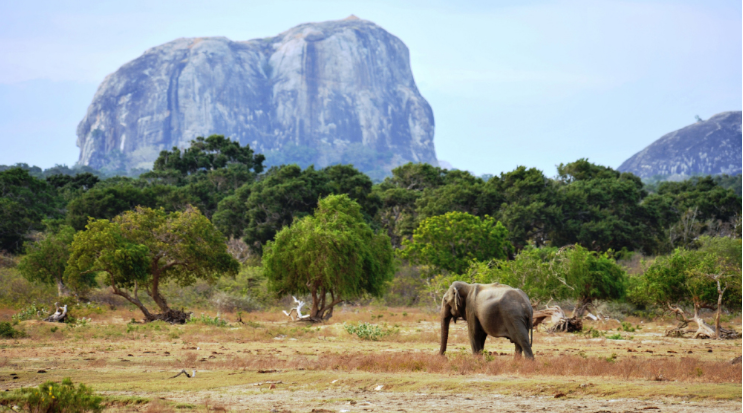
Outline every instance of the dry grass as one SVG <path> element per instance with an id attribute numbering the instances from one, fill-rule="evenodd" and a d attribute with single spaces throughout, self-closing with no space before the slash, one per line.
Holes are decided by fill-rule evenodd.
<path id="1" fill-rule="evenodd" d="M 277 354 L 246 356 L 233 356 L 226 359 L 209 363 L 209 369 L 250 370 L 288 369 L 308 370 L 362 371 L 373 373 L 399 373 L 418 372 L 465 375 L 480 374 L 496 376 L 535 377 L 552 376 L 570 376 L 615 378 L 626 380 L 674 381 L 704 383 L 741 383 L 741 366 L 719 361 L 706 361 L 693 357 L 673 359 L 629 358 L 613 361 L 596 357 L 584 358 L 577 356 L 556 356 L 540 357 L 535 361 L 516 359 L 511 356 L 475 356 L 464 353 L 453 354 L 446 357 L 418 352 L 398 352 L 382 354 L 325 354 L 314 357 L 301 356 L 287 357 Z"/>

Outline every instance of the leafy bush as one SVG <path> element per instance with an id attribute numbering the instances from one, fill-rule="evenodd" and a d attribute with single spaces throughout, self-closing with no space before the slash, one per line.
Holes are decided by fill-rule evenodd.
<path id="1" fill-rule="evenodd" d="M 10 322 L 0 322 L 0 338 L 17 338 L 25 336 L 25 332 L 14 329 Z"/>
<path id="2" fill-rule="evenodd" d="M 627 332 L 634 332 L 636 331 L 635 327 L 632 327 L 632 324 L 628 322 L 622 322 L 621 324 L 621 328 L 618 328 L 618 330 L 621 330 Z"/>
<path id="3" fill-rule="evenodd" d="M 361 322 L 357 325 L 349 324 L 344 323 L 344 329 L 350 334 L 354 334 L 363 340 L 378 341 L 383 335 L 383 330 L 378 326 L 373 324 Z"/>
<path id="4" fill-rule="evenodd" d="M 46 309 L 42 307 L 38 307 L 36 304 L 32 304 L 24 309 L 17 313 L 12 316 L 12 321 L 16 322 L 34 319 L 40 319 L 46 315 L 47 315 Z"/>
<path id="5" fill-rule="evenodd" d="M 38 386 L 38 388 L 22 389 L 16 391 L 23 400 L 20 404 L 25 404 L 25 408 L 30 412 L 67 413 L 100 412 L 104 409 L 101 403 L 103 398 L 95 394 L 92 388 L 88 387 L 81 383 L 76 387 L 72 382 L 70 378 L 65 378 L 61 384 L 53 381 L 48 381 Z"/>

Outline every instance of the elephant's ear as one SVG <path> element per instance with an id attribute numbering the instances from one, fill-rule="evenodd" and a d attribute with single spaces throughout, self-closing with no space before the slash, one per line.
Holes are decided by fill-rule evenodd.
<path id="1" fill-rule="evenodd" d="M 461 297 L 457 289 L 458 288 L 452 287 L 453 294 L 452 301 L 452 306 L 454 310 L 454 312 L 458 314 L 459 312 L 459 308 L 461 305 Z"/>

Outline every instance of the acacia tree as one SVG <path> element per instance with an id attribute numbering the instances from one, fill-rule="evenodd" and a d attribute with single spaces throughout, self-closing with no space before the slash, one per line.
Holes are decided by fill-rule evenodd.
<path id="1" fill-rule="evenodd" d="M 236 274 L 240 265 L 227 251 L 224 237 L 196 208 L 188 206 L 185 211 L 168 213 L 163 210 L 140 207 L 117 216 L 112 221 L 91 219 L 85 230 L 75 235 L 66 274 L 69 280 L 75 281 L 90 273 L 103 272 L 114 294 L 119 295 L 138 307 L 144 315 L 146 321 L 160 320 L 184 323 L 190 314 L 171 309 L 161 291 L 161 285 L 171 280 L 181 285 L 191 285 L 198 279 L 213 280 L 223 274 Z M 152 313 L 138 298 L 140 287 L 152 298 L 160 310 L 159 314 Z"/>
<path id="2" fill-rule="evenodd" d="M 313 297 L 308 320 L 315 322 L 330 319 L 334 306 L 345 300 L 358 297 L 365 293 L 378 297 L 383 294 L 387 283 L 393 277 L 393 252 L 389 237 L 384 234 L 375 234 L 364 219 L 359 204 L 344 194 L 329 196 L 320 200 L 315 214 L 297 220 L 277 233 L 274 241 L 269 241 L 264 249 L 263 260 L 264 271 L 269 283 L 269 288 L 277 294 L 309 294 Z"/>
<path id="3" fill-rule="evenodd" d="M 445 214 L 428 218 L 422 221 L 413 234 L 412 241 L 408 240 L 403 241 L 404 248 L 399 253 L 401 257 L 408 259 L 415 264 L 422 264 L 432 266 L 439 270 L 445 270 L 452 273 L 463 273 L 472 260 L 483 261 L 494 259 L 504 259 L 514 250 L 508 239 L 508 230 L 499 222 L 488 216 L 482 218 L 463 212 L 450 212 Z"/>

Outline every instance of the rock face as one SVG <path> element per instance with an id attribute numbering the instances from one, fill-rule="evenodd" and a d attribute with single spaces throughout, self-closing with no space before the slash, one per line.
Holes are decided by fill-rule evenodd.
<path id="1" fill-rule="evenodd" d="M 705 121 L 701 121 L 665 135 L 624 162 L 617 170 L 624 172 L 631 172 L 642 178 L 647 178 L 657 175 L 673 176 L 674 175 L 687 176 L 699 174 L 708 175 L 723 174 L 736 175 L 741 173 L 742 154 L 741 111 L 719 113 Z"/>
<path id="2" fill-rule="evenodd" d="M 402 41 L 373 23 L 352 16 L 344 20 L 299 25 L 275 37 L 245 41 L 234 41 L 221 37 L 179 39 L 153 48 L 107 77 L 101 85 L 77 131 L 80 153 L 79 164 L 102 169 L 118 162 L 127 168 L 151 166 L 161 150 L 187 146 L 195 137 L 221 134 L 249 145 L 259 153 L 273 153 L 289 163 L 293 155 L 321 166 L 360 157 L 386 170 L 406 161 L 436 163 L 433 112 L 417 89 L 410 67 L 408 49 Z"/>

